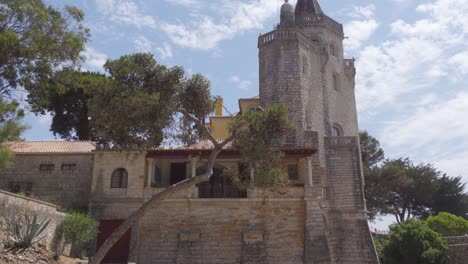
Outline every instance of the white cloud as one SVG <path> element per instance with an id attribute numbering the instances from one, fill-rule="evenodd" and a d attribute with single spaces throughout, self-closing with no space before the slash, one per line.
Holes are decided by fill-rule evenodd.
<path id="1" fill-rule="evenodd" d="M 200 5 L 200 2 L 196 0 L 164 0 L 167 2 L 174 5 L 178 5 L 186 7 L 196 7 Z"/>
<path id="2" fill-rule="evenodd" d="M 140 29 L 145 27 L 152 28 L 156 28 L 156 19 L 150 15 L 146 15 L 141 11 L 139 6 L 134 1 L 130 0 L 96 0 L 96 4 L 99 11 L 103 14 L 108 17 L 108 19 L 114 22 L 124 24 L 131 25 L 135 26 Z"/>
<path id="3" fill-rule="evenodd" d="M 397 20 L 390 25 L 390 39 L 384 42 L 363 48 L 358 57 L 357 91 L 358 105 L 361 113 L 374 110 L 387 103 L 387 109 L 392 106 L 401 108 L 408 107 L 402 105 L 400 98 L 432 86 L 453 71 L 464 72 L 466 64 L 463 60 L 466 54 L 462 53 L 455 54 L 461 50 L 466 50 L 468 41 L 468 21 L 465 14 L 468 13 L 468 6 L 465 0 L 438 0 L 430 4 L 418 5 L 417 10 L 424 16 L 413 23 L 409 23 L 402 20 Z"/>
<path id="4" fill-rule="evenodd" d="M 355 6 L 354 5 L 353 10 L 350 14 L 351 17 L 358 18 L 373 18 L 376 10 L 376 6 L 372 4 L 365 6 Z"/>
<path id="5" fill-rule="evenodd" d="M 173 56 L 172 46 L 170 44 L 166 43 L 164 43 L 162 47 L 158 47 L 157 46 L 156 51 L 159 55 L 161 59 L 165 59 L 172 58 Z"/>
<path id="6" fill-rule="evenodd" d="M 161 22 L 161 29 L 168 35 L 172 42 L 180 46 L 201 50 L 212 50 L 223 40 L 231 39 L 237 35 L 255 29 L 263 29 L 265 21 L 278 13 L 281 5 L 284 1 L 280 0 L 252 0 L 248 2 L 228 0 L 223 0 L 215 3 L 211 8 L 216 9 L 221 16 L 218 20 L 208 15 L 198 14 L 192 15 L 192 22 L 188 24 L 180 22 L 176 23 Z M 219 6 L 224 7 L 219 10 Z"/>
<path id="7" fill-rule="evenodd" d="M 105 54 L 100 52 L 90 47 L 88 47 L 84 53 L 85 58 L 86 56 L 85 68 L 86 70 L 103 71 L 103 66 L 106 62 L 108 58 L 109 57 Z"/>
<path id="8" fill-rule="evenodd" d="M 453 65 L 455 66 L 456 72 L 457 73 L 460 75 L 464 75 L 468 74 L 468 51 L 464 51 L 457 54 L 456 54 L 450 58 L 449 58 L 448 62 Z"/>
<path id="9" fill-rule="evenodd" d="M 344 29 L 346 33 L 347 39 L 345 39 L 344 44 L 347 50 L 353 51 L 358 49 L 361 47 L 362 43 L 370 39 L 370 38 L 377 29 L 379 25 L 377 21 L 373 19 L 358 21 L 352 21 L 344 25 Z"/>
<path id="10" fill-rule="evenodd" d="M 135 39 L 133 43 L 134 43 L 136 49 L 141 52 L 150 52 L 152 49 L 152 43 L 144 36 L 140 35 Z"/>
<path id="11" fill-rule="evenodd" d="M 347 51 L 354 51 L 360 48 L 363 43 L 370 39 L 379 26 L 379 23 L 374 19 L 374 15 L 376 7 L 373 5 L 366 6 L 354 6 L 353 10 L 350 14 L 350 16 L 357 19 L 344 24 L 344 30 L 347 37 L 344 42 L 345 47 Z"/>
<path id="12" fill-rule="evenodd" d="M 448 158 L 439 160 L 434 162 L 435 166 L 441 171 L 448 174 L 450 176 L 462 176 L 465 182 L 468 183 L 468 174 L 467 176 L 468 168 L 468 152 L 462 152 L 464 153 L 460 153 Z"/>
<path id="13" fill-rule="evenodd" d="M 384 129 L 381 138 L 382 145 L 392 153 L 399 156 L 404 156 L 417 157 L 417 159 L 426 163 L 435 163 L 440 169 L 449 173 L 454 176 L 457 176 L 468 171 L 468 151 L 468 142 L 467 138 L 468 132 L 468 122 L 465 121 L 468 110 L 468 92 L 460 92 L 448 101 L 438 101 L 431 104 L 420 105 L 412 114 L 405 118 L 400 118 L 392 123 L 388 124 Z"/>
<path id="14" fill-rule="evenodd" d="M 236 84 L 237 88 L 241 89 L 242 90 L 248 90 L 252 83 L 250 80 L 242 80 L 238 75 L 234 75 L 229 78 L 229 81 L 235 84 Z"/>

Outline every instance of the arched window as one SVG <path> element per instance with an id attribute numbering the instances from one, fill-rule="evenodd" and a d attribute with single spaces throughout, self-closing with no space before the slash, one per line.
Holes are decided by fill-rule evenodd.
<path id="1" fill-rule="evenodd" d="M 343 136 L 343 134 L 342 130 L 340 126 L 336 124 L 334 124 L 332 128 L 332 136 L 334 137 L 338 137 Z"/>
<path id="2" fill-rule="evenodd" d="M 128 180 L 128 173 L 126 169 L 120 168 L 118 169 L 117 169 L 112 173 L 111 182 L 111 188 L 127 188 Z"/>

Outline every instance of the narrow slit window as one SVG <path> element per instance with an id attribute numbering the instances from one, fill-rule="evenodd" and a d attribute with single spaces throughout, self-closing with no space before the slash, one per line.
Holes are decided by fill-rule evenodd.
<path id="1" fill-rule="evenodd" d="M 292 60 L 291 57 L 285 57 L 284 60 L 284 72 L 290 74 L 293 72 Z"/>
<path id="2" fill-rule="evenodd" d="M 339 82 L 338 77 L 337 75 L 333 75 L 332 80 L 333 84 L 332 82 L 333 88 L 334 90 L 339 91 Z"/>

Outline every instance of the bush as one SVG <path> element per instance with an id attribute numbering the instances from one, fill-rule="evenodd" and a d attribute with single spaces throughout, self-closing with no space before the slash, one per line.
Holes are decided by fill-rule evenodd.
<path id="1" fill-rule="evenodd" d="M 87 215 L 82 213 L 73 212 L 68 214 L 65 218 L 61 223 L 59 229 L 63 235 L 64 243 L 70 245 L 81 247 L 85 245 L 93 239 L 94 239 L 97 233 L 98 225 L 97 221 L 93 218 Z"/>
<path id="2" fill-rule="evenodd" d="M 462 236 L 468 233 L 468 221 L 461 217 L 457 216 L 447 213 L 440 213 L 436 216 L 431 216 L 425 221 L 429 228 L 438 233 L 443 237 L 456 236 Z"/>
<path id="3" fill-rule="evenodd" d="M 394 225 L 390 227 L 390 233 L 384 242 L 383 253 L 383 259 L 385 264 L 413 264 L 417 263 L 422 264 L 442 264 L 447 263 L 448 257 L 448 249 L 445 242 L 444 242 L 439 234 L 428 227 L 426 223 L 414 220 L 411 220 L 400 225 Z"/>

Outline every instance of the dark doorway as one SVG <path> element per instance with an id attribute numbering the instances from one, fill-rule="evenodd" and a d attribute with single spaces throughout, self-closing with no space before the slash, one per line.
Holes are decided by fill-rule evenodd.
<path id="1" fill-rule="evenodd" d="M 114 263 L 112 264 L 128 263 L 130 243 L 131 233 L 131 229 L 126 232 L 122 238 L 111 248 L 101 263 Z M 105 241 L 112 233 L 115 229 L 119 227 L 123 220 L 100 220 L 99 223 L 99 232 L 97 238 L 97 248 L 98 250 Z"/>
<path id="2" fill-rule="evenodd" d="M 187 172 L 185 163 L 171 163 L 170 186 L 186 179 L 186 172 Z"/>

